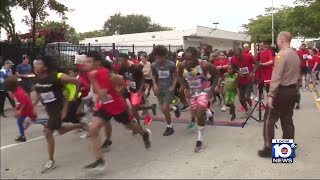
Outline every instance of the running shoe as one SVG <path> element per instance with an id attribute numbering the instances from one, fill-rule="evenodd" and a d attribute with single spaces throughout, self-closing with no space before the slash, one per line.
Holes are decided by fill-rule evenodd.
<path id="1" fill-rule="evenodd" d="M 258 156 L 263 157 L 271 157 L 272 155 L 272 149 L 270 148 L 264 148 L 263 150 L 259 150 L 258 152 Z"/>
<path id="2" fill-rule="evenodd" d="M 4 113 L 1 113 L 0 116 L 4 118 L 8 118 L 7 117 Z"/>
<path id="3" fill-rule="evenodd" d="M 112 141 L 108 140 L 106 140 L 101 147 L 101 149 L 105 150 L 105 151 L 109 149 L 111 147 L 112 143 Z"/>
<path id="4" fill-rule="evenodd" d="M 175 106 L 176 110 L 174 112 L 176 117 L 179 118 L 180 116 L 180 110 L 178 106 Z"/>
<path id="5" fill-rule="evenodd" d="M 223 107 L 221 109 L 222 112 L 225 112 L 230 108 L 225 105 L 223 105 Z"/>
<path id="6" fill-rule="evenodd" d="M 55 162 L 52 160 L 48 160 L 50 161 L 46 163 L 41 172 L 42 173 L 48 173 L 52 171 L 55 167 Z"/>
<path id="7" fill-rule="evenodd" d="M 258 97 L 255 97 L 254 100 L 256 102 L 258 102 L 259 101 Z"/>
<path id="8" fill-rule="evenodd" d="M 257 107 L 256 111 L 262 110 L 261 111 L 265 110 L 265 106 L 263 105 L 259 105 L 259 110 Z"/>
<path id="9" fill-rule="evenodd" d="M 171 128 L 169 127 L 168 126 L 163 134 L 163 136 L 169 136 L 173 134 L 174 134 L 174 130 L 172 126 Z"/>
<path id="10" fill-rule="evenodd" d="M 20 142 L 26 142 L 27 141 L 25 137 L 23 136 L 18 136 L 15 140 L 15 141 Z"/>
<path id="11" fill-rule="evenodd" d="M 295 108 L 297 110 L 301 109 L 300 108 L 300 105 L 298 103 Z"/>
<path id="12" fill-rule="evenodd" d="M 88 165 L 84 167 L 85 169 L 92 170 L 99 170 L 101 171 L 105 169 L 105 160 L 101 158 L 97 160 L 91 164 Z"/>
<path id="13" fill-rule="evenodd" d="M 156 104 L 152 104 L 152 111 L 153 115 L 157 115 L 156 114 L 157 105 Z"/>
<path id="14" fill-rule="evenodd" d="M 238 111 L 240 112 L 244 112 L 245 110 L 246 109 L 242 106 L 241 106 Z"/>
<path id="15" fill-rule="evenodd" d="M 190 122 L 189 123 L 187 126 L 187 129 L 194 129 L 196 123 L 194 121 L 192 121 Z"/>
<path id="16" fill-rule="evenodd" d="M 234 113 L 231 118 L 231 121 L 234 121 L 236 119 L 236 115 Z"/>
<path id="17" fill-rule="evenodd" d="M 90 137 L 89 133 L 86 133 L 80 136 L 81 139 L 86 139 Z"/>
<path id="18" fill-rule="evenodd" d="M 188 110 L 190 106 L 188 105 L 183 105 L 183 107 L 179 110 L 183 112 Z"/>
<path id="19" fill-rule="evenodd" d="M 201 141 L 197 141 L 196 146 L 194 150 L 195 153 L 199 153 L 202 152 L 202 142 Z"/>
<path id="20" fill-rule="evenodd" d="M 145 121 L 144 119 L 144 124 L 147 125 L 151 123 L 153 119 L 149 116 L 146 116 Z"/>
<path id="21" fill-rule="evenodd" d="M 146 132 L 144 136 L 143 134 L 143 139 L 146 150 L 147 148 L 148 150 L 151 146 L 151 131 L 148 129 L 146 129 L 145 132 Z"/>

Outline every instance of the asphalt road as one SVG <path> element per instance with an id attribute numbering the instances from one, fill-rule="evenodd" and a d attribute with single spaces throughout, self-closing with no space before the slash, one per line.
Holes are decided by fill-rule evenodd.
<path id="1" fill-rule="evenodd" d="M 124 178 L 145 179 L 157 178 L 166 179 L 184 178 L 219 179 L 223 178 L 230 179 L 260 178 L 267 179 L 288 178 L 299 179 L 320 178 L 320 159 L 319 155 L 320 143 L 320 135 L 318 127 L 320 126 L 320 111 L 317 107 L 312 92 L 302 92 L 302 99 L 301 110 L 295 111 L 294 118 L 296 129 L 296 137 L 295 141 L 298 145 L 297 156 L 293 164 L 271 164 L 271 158 L 264 159 L 257 156 L 257 151 L 263 147 L 262 134 L 262 124 L 258 123 L 251 119 L 245 128 L 220 126 L 206 126 L 205 133 L 204 149 L 202 153 L 194 153 L 193 151 L 197 137 L 197 130 L 186 130 L 186 124 L 174 123 L 175 134 L 164 138 L 162 134 L 166 126 L 164 122 L 153 122 L 149 127 L 152 131 L 152 147 L 149 151 L 144 148 L 141 137 L 132 135 L 120 124 L 113 122 L 113 133 L 112 137 L 113 143 L 111 151 L 104 153 L 107 164 L 105 171 L 99 172 L 88 172 L 82 168 L 94 160 L 91 149 L 89 139 L 82 140 L 78 137 L 83 134 L 71 132 L 62 136 L 56 136 L 56 148 L 55 157 L 57 168 L 48 174 L 40 174 L 42 167 L 47 161 L 47 149 L 46 142 L 43 136 L 42 127 L 37 125 L 31 126 L 26 133 L 28 142 L 17 144 L 14 140 L 18 132 L 17 126 L 11 110 L 6 111 L 10 118 L 1 118 L 1 179 L 19 179 L 23 178 L 30 179 L 85 179 L 120 179 Z M 221 112 L 216 105 L 216 120 L 230 120 L 230 115 Z M 38 112 L 41 117 L 46 117 L 43 108 L 39 105 Z M 276 137 L 281 138 L 282 132 L 279 128 L 276 132 Z M 191 118 L 188 111 L 181 115 L 186 118 Z M 238 112 L 238 117 L 242 116 Z M 278 123 L 278 128 L 282 126 Z"/>

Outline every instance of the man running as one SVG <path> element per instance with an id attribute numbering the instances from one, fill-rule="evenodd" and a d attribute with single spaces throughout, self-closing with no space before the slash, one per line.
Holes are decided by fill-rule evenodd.
<path id="1" fill-rule="evenodd" d="M 171 61 L 167 59 L 168 50 L 163 46 L 159 45 L 154 48 L 152 53 L 154 56 L 156 61 L 152 65 L 152 77 L 154 85 L 154 92 L 158 98 L 159 104 L 164 115 L 167 123 L 167 127 L 162 136 L 166 136 L 173 135 L 174 131 L 171 119 L 170 111 L 173 110 L 175 113 L 176 117 L 180 117 L 180 111 L 178 107 L 174 106 L 170 107 L 170 103 L 171 104 L 174 97 L 174 90 L 176 86 L 178 79 L 176 76 L 176 69 L 175 64 Z"/>
<path id="2" fill-rule="evenodd" d="M 304 77 L 305 83 L 304 87 L 307 91 L 309 87 L 307 87 L 308 82 L 307 81 L 307 75 L 308 71 L 307 62 L 309 54 L 308 48 L 307 50 L 306 48 L 306 44 L 302 43 L 304 44 L 301 44 L 300 48 L 297 52 L 298 55 L 300 59 L 301 63 L 301 74 L 303 79 Z"/>
<path id="3" fill-rule="evenodd" d="M 219 77 L 217 72 L 213 65 L 205 61 L 199 61 L 197 57 L 197 53 L 196 49 L 189 49 L 185 55 L 185 61 L 181 62 L 178 69 L 178 75 L 184 79 L 184 85 L 186 88 L 186 96 L 189 101 L 191 106 L 192 116 L 197 119 L 198 131 L 198 138 L 194 152 L 201 152 L 204 138 L 204 129 L 206 121 L 206 112 L 210 97 L 212 93 L 213 88 L 217 83 Z M 213 86 L 211 84 L 211 78 L 214 77 Z"/>
<path id="4" fill-rule="evenodd" d="M 154 104 L 150 106 L 141 106 L 143 99 L 143 92 L 145 80 L 144 77 L 143 69 L 143 65 L 139 64 L 135 64 L 129 63 L 127 54 L 119 54 L 118 58 L 119 68 L 119 75 L 121 75 L 124 77 L 128 84 L 127 86 L 128 90 L 128 95 L 131 105 L 131 110 L 135 118 L 138 122 L 140 125 L 140 117 L 138 112 L 141 110 L 147 110 L 152 109 L 153 113 L 156 114 L 156 104 Z M 144 124 L 149 124 L 152 122 L 152 118 L 148 115 L 145 119 Z"/>
<path id="5" fill-rule="evenodd" d="M 238 68 L 238 73 L 239 79 L 238 77 L 239 91 L 239 99 L 241 104 L 245 109 L 246 112 L 244 114 L 241 118 L 244 119 L 248 117 L 252 110 L 252 102 L 250 98 L 250 95 L 252 91 L 253 87 L 252 87 L 253 67 L 253 58 L 250 54 L 242 52 L 240 48 L 235 49 L 235 56 L 232 57 L 231 62 L 233 64 Z"/>
<path id="6" fill-rule="evenodd" d="M 97 51 L 91 51 L 87 53 L 87 59 L 85 65 L 86 70 L 89 71 L 89 76 L 91 80 L 93 91 L 97 96 L 100 105 L 97 110 L 94 114 L 92 118 L 92 123 L 90 127 L 91 143 L 92 143 L 93 153 L 95 157 L 95 162 L 84 167 L 87 169 L 99 169 L 104 168 L 105 164 L 105 160 L 103 159 L 99 141 L 99 132 L 102 127 L 109 121 L 113 118 L 119 122 L 123 124 L 129 129 L 139 134 L 143 137 L 144 144 L 147 149 L 151 147 L 151 143 L 150 138 L 151 133 L 148 129 L 144 129 L 138 124 L 133 121 L 130 121 L 125 101 L 116 90 L 112 80 L 110 79 L 111 72 L 105 68 L 101 66 L 102 58 Z"/>

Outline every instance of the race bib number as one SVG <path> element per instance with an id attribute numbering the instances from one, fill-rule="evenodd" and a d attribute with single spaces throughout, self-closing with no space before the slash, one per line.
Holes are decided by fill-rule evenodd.
<path id="1" fill-rule="evenodd" d="M 170 74 L 169 70 L 165 71 L 160 70 L 158 71 L 159 79 L 167 78 L 171 75 Z"/>
<path id="2" fill-rule="evenodd" d="M 100 99 L 100 104 L 108 104 L 114 102 L 114 100 L 113 100 L 111 95 L 106 95 L 108 96 L 104 99 Z"/>
<path id="3" fill-rule="evenodd" d="M 136 82 L 132 81 L 128 81 L 128 87 L 131 88 L 136 89 Z"/>
<path id="4" fill-rule="evenodd" d="M 200 80 L 192 80 L 194 81 L 189 81 L 189 84 L 190 88 L 196 88 L 201 86 L 201 84 Z"/>
<path id="5" fill-rule="evenodd" d="M 56 98 L 53 92 L 51 91 L 46 93 L 41 93 L 40 96 L 43 103 L 48 103 L 52 102 L 56 100 Z"/>
<path id="6" fill-rule="evenodd" d="M 303 57 L 303 59 L 307 59 L 308 58 L 308 54 L 304 54 Z"/>
<path id="7" fill-rule="evenodd" d="M 245 74 L 244 75 L 249 73 L 249 71 L 248 67 L 242 67 L 244 68 L 240 68 L 240 71 L 243 73 L 241 74 Z"/>

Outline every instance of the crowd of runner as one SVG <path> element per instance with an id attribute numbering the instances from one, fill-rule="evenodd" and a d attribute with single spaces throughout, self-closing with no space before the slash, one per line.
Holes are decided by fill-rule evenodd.
<path id="1" fill-rule="evenodd" d="M 82 129 L 87 132 L 80 138 L 90 137 L 95 161 L 84 168 L 89 169 L 96 169 L 103 168 L 105 164 L 102 154 L 103 150 L 110 148 L 112 144 L 111 136 L 112 132 L 112 126 L 110 122 L 112 118 L 121 123 L 135 135 L 140 135 L 147 150 L 151 147 L 151 131 L 146 128 L 152 121 L 152 117 L 149 112 L 150 109 L 154 116 L 157 112 L 157 105 L 159 105 L 166 122 L 166 126 L 163 136 L 169 136 L 174 134 L 173 120 L 171 116 L 172 111 L 177 118 L 181 117 L 179 112 L 190 111 L 191 118 L 187 128 L 192 129 L 197 125 L 198 135 L 194 151 L 201 152 L 204 139 L 204 129 L 206 124 L 214 124 L 215 108 L 222 104 L 221 111 L 225 112 L 229 111 L 231 121 L 237 120 L 235 103 L 238 96 L 241 106 L 238 111 L 244 112 L 240 118 L 246 119 L 253 110 L 254 103 L 258 101 L 259 93 L 262 98 L 268 93 L 272 75 L 273 63 L 277 56 L 277 52 L 263 43 L 259 43 L 259 53 L 252 51 L 247 43 L 241 48 L 226 51 L 212 50 L 212 46 L 205 46 L 201 49 L 191 48 L 177 51 L 169 56 L 168 50 L 163 46 L 156 46 L 150 55 L 143 53 L 135 60 L 130 59 L 127 54 L 120 54 L 114 59 L 109 57 L 107 61 L 98 51 L 91 51 L 82 53 L 76 57 L 76 65 L 66 73 L 59 71 L 58 62 L 49 56 L 40 57 L 33 63 L 34 71 L 32 72 L 28 57 L 24 55 L 22 64 L 17 67 L 16 76 L 12 76 L 10 68 L 13 64 L 10 60 L 6 61 L 0 73 L 1 116 L 5 117 L 3 107 L 7 96 L 15 110 L 15 114 L 19 131 L 19 135 L 15 140 L 19 142 L 26 142 L 25 130 L 32 124 L 39 124 L 43 125 L 48 147 L 49 160 L 45 165 L 42 172 L 49 172 L 55 168 L 54 153 L 55 147 L 54 132 L 57 131 L 61 135 L 70 131 Z M 304 43 L 297 52 L 301 60 L 301 73 L 305 80 L 300 82 L 302 89 L 314 91 L 318 94 L 316 87 L 320 69 L 320 54 L 319 49 L 307 49 Z M 38 119 L 35 107 L 41 100 L 49 119 Z M 100 144 L 98 136 L 101 128 L 105 131 L 105 141 Z M 150 104 L 148 99 L 153 94 L 158 98 L 158 104 Z M 30 95 L 31 89 L 31 82 L 33 82 L 36 94 L 32 101 Z M 297 101 L 296 109 L 300 108 L 300 95 Z M 144 119 L 144 125 L 140 124 L 140 119 Z M 258 109 L 263 110 L 264 104 Z"/>

